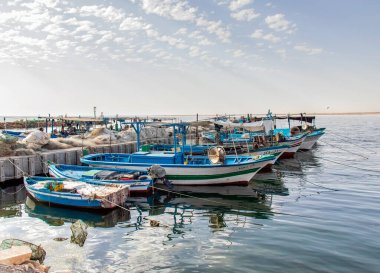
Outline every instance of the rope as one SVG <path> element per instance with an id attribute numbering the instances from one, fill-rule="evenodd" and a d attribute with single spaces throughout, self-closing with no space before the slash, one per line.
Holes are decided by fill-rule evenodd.
<path id="1" fill-rule="evenodd" d="M 28 173 L 24 172 L 21 168 L 12 162 L 10 158 L 8 158 L 8 161 L 15 167 L 22 172 L 23 176 L 25 176 L 25 173 L 28 177 Z"/>
<path id="2" fill-rule="evenodd" d="M 204 198 L 194 196 L 186 194 L 185 194 L 178 192 L 165 189 L 156 187 L 154 186 L 151 187 L 158 190 L 166 191 L 166 192 L 180 195 L 201 200 L 210 202 L 223 205 L 229 205 L 226 203 L 213 200 L 211 200 Z"/>
<path id="3" fill-rule="evenodd" d="M 114 205 L 126 211 L 130 212 L 132 211 L 128 209 L 115 203 L 104 198 L 101 198 L 102 201 L 106 201 L 113 205 Z"/>
<path id="4" fill-rule="evenodd" d="M 323 186 L 313 182 L 309 181 L 304 178 L 300 177 L 301 180 L 307 183 L 309 183 L 315 186 L 325 189 L 332 191 L 340 191 L 337 189 L 335 189 Z"/>
<path id="5" fill-rule="evenodd" d="M 199 197 L 194 196 L 174 191 L 167 190 L 165 189 L 152 186 L 152 188 L 163 191 L 184 196 L 201 200 L 209 202 L 223 205 L 233 208 L 231 205 L 226 203 Z M 300 217 L 304 218 L 317 219 L 317 217 L 313 217 L 300 215 L 285 213 L 271 211 L 270 213 L 276 214 L 279 215 L 293 216 Z M 241 209 L 243 209 L 249 211 L 253 211 L 252 208 L 241 206 L 240 205 L 236 207 L 238 207 Z M 256 211 L 254 212 L 261 213 L 260 211 Z"/>
<path id="6" fill-rule="evenodd" d="M 20 189 L 15 192 L 11 193 L 8 192 L 1 188 L 0 189 L 3 193 L 10 195 L 14 195 L 18 193 L 26 187 L 24 186 L 23 185 Z"/>
<path id="7" fill-rule="evenodd" d="M 320 142 L 324 143 L 333 147 L 347 152 L 358 156 L 362 157 L 366 159 L 370 159 L 369 158 L 360 154 L 355 153 L 351 151 L 347 150 L 335 145 L 319 140 Z"/>
<path id="8" fill-rule="evenodd" d="M 364 147 L 351 142 L 347 142 L 349 143 L 360 148 L 367 150 L 375 154 L 377 154 L 377 151 L 370 149 Z M 346 141 L 347 141 L 347 138 L 353 141 L 355 141 L 355 140 L 346 136 L 343 137 L 335 133 L 333 133 L 329 131 L 329 135 L 330 134 L 337 136 L 337 137 Z"/>
<path id="9" fill-rule="evenodd" d="M 380 173 L 380 171 L 368 169 L 363 168 L 350 165 L 344 163 L 336 162 L 338 161 L 331 160 L 324 158 L 318 157 L 318 159 L 319 159 L 331 162 L 337 164 L 352 168 L 353 168 L 364 171 L 371 172 Z"/>

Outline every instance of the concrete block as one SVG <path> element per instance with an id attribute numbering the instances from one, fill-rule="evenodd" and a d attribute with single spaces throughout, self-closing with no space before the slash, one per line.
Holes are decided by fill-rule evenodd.
<path id="1" fill-rule="evenodd" d="M 83 151 L 81 150 L 77 150 L 76 153 L 76 165 L 81 165 L 80 159 L 83 155 Z"/>
<path id="2" fill-rule="evenodd" d="M 21 178 L 23 177 L 23 173 L 21 167 L 21 162 L 22 158 L 13 158 L 15 159 L 11 159 L 14 165 L 14 169 L 15 177 L 16 179 Z"/>
<path id="3" fill-rule="evenodd" d="M 4 182 L 5 180 L 5 172 L 4 165 L 5 165 L 3 160 L 1 160 L 0 163 L 0 182 Z"/>
<path id="4" fill-rule="evenodd" d="M 30 259 L 32 254 L 32 252 L 30 248 L 26 246 L 12 246 L 14 247 L 5 250 L 1 250 L 0 253 L 0 264 L 9 265 L 18 265 Z"/>
<path id="5" fill-rule="evenodd" d="M 34 157 L 29 157 L 28 160 L 28 164 L 29 172 L 28 170 L 29 175 L 34 176 L 36 174 L 35 167 L 36 163 L 35 165 L 36 158 Z"/>

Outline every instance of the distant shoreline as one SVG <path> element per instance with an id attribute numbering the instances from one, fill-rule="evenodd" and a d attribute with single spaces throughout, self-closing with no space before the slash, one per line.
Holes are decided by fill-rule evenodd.
<path id="1" fill-rule="evenodd" d="M 311 112 L 305 113 L 301 113 L 305 115 L 326 116 L 339 116 L 352 115 L 350 116 L 359 115 L 380 115 L 380 112 L 335 112 L 337 113 L 331 112 L 322 113 L 320 112 Z M 152 114 L 148 115 L 144 114 L 128 115 L 118 115 L 120 118 L 125 117 L 188 117 L 192 116 L 196 117 L 197 113 L 193 114 Z M 245 116 L 249 113 L 239 114 L 232 113 L 228 114 L 228 113 L 223 114 L 217 113 L 219 114 L 199 114 L 199 117 L 203 117 L 208 116 L 206 117 L 222 116 L 226 115 L 227 116 Z M 15 119 L 36 118 L 39 116 L 8 116 L 0 115 L 0 122 L 3 122 L 3 118 L 10 119 Z M 300 115 L 300 113 L 273 113 L 273 115 L 281 116 L 292 115 Z M 250 115 L 255 116 L 265 116 L 267 113 L 250 113 Z M 105 117 L 113 118 L 117 115 L 105 115 Z M 92 116 L 80 115 L 82 118 L 91 117 L 92 119 Z M 75 117 L 75 115 L 70 115 L 71 117 Z"/>

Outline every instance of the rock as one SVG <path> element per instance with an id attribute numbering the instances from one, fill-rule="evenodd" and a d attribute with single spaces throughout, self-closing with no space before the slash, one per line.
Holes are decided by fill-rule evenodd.
<path id="1" fill-rule="evenodd" d="M 5 273 L 47 273 L 49 269 L 49 267 L 44 266 L 35 261 L 31 261 L 30 262 L 29 260 L 20 265 L 0 265 L 0 272 Z"/>
<path id="2" fill-rule="evenodd" d="M 71 241 L 73 243 L 77 244 L 81 247 L 83 246 L 86 240 L 88 233 L 87 231 L 88 225 L 83 222 L 82 220 L 77 220 L 76 222 L 72 224 L 70 228 L 72 232 Z"/>
<path id="3" fill-rule="evenodd" d="M 153 227 L 159 227 L 160 226 L 160 222 L 155 220 L 150 220 L 150 226 Z"/>
<path id="4" fill-rule="evenodd" d="M 62 241 L 64 241 L 68 239 L 69 238 L 56 237 L 58 238 L 54 238 L 53 240 L 61 242 Z"/>
<path id="5" fill-rule="evenodd" d="M 48 273 L 48 272 L 50 268 L 51 267 L 40 264 L 38 261 L 33 261 L 29 260 L 30 261 L 26 261 L 20 265 L 23 265 L 29 268 L 31 268 L 39 271 L 40 272 Z"/>
<path id="6" fill-rule="evenodd" d="M 8 249 L 14 246 L 27 246 L 32 252 L 32 256 L 29 258 L 32 260 L 38 260 L 42 264 L 44 260 L 46 255 L 46 251 L 40 246 L 21 240 L 15 239 L 6 239 L 1 242 L 0 249 Z"/>
<path id="7" fill-rule="evenodd" d="M 0 251 L 0 264 L 7 265 L 18 265 L 30 259 L 32 255 L 32 253 L 31 249 L 27 246 L 12 246 L 11 248 L 5 249 Z"/>

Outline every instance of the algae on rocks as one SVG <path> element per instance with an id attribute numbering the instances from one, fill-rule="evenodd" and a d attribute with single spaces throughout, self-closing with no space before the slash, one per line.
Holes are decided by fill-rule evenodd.
<path id="1" fill-rule="evenodd" d="M 40 246 L 21 240 L 17 239 L 5 239 L 7 240 L 3 240 L 0 245 L 0 249 L 8 249 L 14 246 L 26 246 L 30 248 L 32 252 L 31 260 L 37 260 L 41 263 L 43 263 L 44 260 L 46 255 L 46 251 Z"/>
<path id="2" fill-rule="evenodd" d="M 83 246 L 86 240 L 88 233 L 87 231 L 88 225 L 81 220 L 77 220 L 76 222 L 72 224 L 70 228 L 72 232 L 71 241 L 73 243 L 77 244 L 81 247 Z"/>

